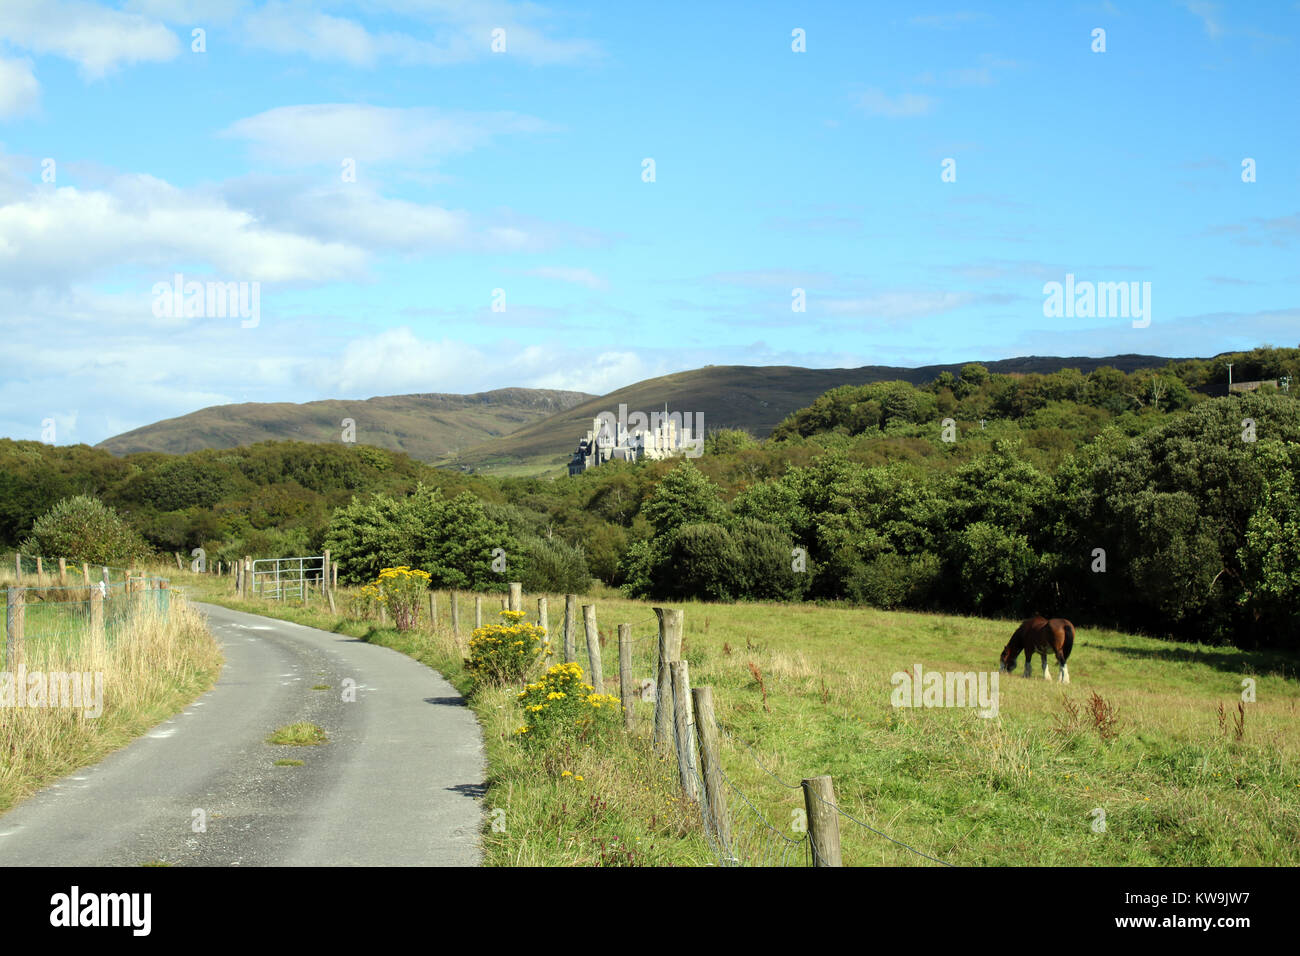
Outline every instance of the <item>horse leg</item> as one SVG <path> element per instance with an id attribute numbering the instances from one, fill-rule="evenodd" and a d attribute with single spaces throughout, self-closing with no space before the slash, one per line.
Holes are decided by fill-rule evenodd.
<path id="1" fill-rule="evenodd" d="M 1025 652 L 1025 658 L 1024 677 L 1027 679 L 1032 677 L 1032 665 L 1033 653 L 1032 648 L 1026 647 Z"/>
<path id="2" fill-rule="evenodd" d="M 1056 657 L 1060 671 L 1059 682 L 1066 684 L 1070 683 L 1066 661 L 1061 650 L 1056 650 Z"/>
<path id="3" fill-rule="evenodd" d="M 1051 680 L 1047 660 L 1046 649 L 1040 651 L 1040 659 L 1042 667 L 1042 675 L 1044 680 Z"/>

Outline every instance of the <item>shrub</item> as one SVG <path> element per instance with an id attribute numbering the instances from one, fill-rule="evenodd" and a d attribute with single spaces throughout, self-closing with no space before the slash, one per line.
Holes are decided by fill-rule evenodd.
<path id="1" fill-rule="evenodd" d="M 585 593 L 590 586 L 591 578 L 583 549 L 572 545 L 557 537 L 546 539 L 535 536 L 524 536 L 519 539 L 517 548 L 511 555 L 512 579 L 520 582 L 527 593 Z"/>
<path id="2" fill-rule="evenodd" d="M 63 557 L 74 563 L 87 563 L 99 565 L 123 565 L 146 556 L 149 551 L 142 537 L 113 510 L 93 496 L 80 495 L 60 501 L 34 523 L 31 534 L 20 546 L 21 551 L 47 557 Z"/>
<path id="3" fill-rule="evenodd" d="M 429 572 L 403 566 L 395 568 L 384 568 L 375 583 L 382 594 L 381 600 L 393 617 L 394 624 L 399 631 L 408 631 L 416 625 L 423 597 L 427 590 L 430 578 Z"/>
<path id="4" fill-rule="evenodd" d="M 543 660 L 552 653 L 544 628 L 523 620 L 525 613 L 517 611 L 501 611 L 502 623 L 489 624 L 474 630 L 469 645 L 470 656 L 467 662 L 467 669 L 478 683 L 498 685 L 521 682 L 538 659 Z"/>
<path id="5" fill-rule="evenodd" d="M 589 739 L 593 734 L 617 725 L 621 712 L 621 701 L 611 695 L 595 693 L 592 686 L 583 682 L 583 671 L 578 663 L 564 663 L 551 666 L 540 680 L 529 684 L 516 696 L 523 708 L 525 723 L 516 730 L 516 735 L 530 742 L 537 741 L 553 742 L 557 740 L 581 741 Z"/>
<path id="6" fill-rule="evenodd" d="M 369 620 L 378 618 L 380 608 L 384 606 L 384 598 L 382 590 L 376 584 L 369 584 L 362 587 L 358 593 L 349 600 L 348 612 L 350 617 L 365 620 Z"/>

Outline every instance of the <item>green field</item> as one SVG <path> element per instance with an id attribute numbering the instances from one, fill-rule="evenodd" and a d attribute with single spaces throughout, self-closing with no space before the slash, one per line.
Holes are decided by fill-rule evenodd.
<path id="1" fill-rule="evenodd" d="M 685 649 L 694 685 L 713 685 L 738 858 L 754 865 L 805 865 L 808 853 L 799 825 L 800 778 L 830 773 L 841 810 L 845 865 L 937 865 L 859 824 L 865 824 L 929 857 L 958 865 L 1293 865 L 1300 863 L 1300 688 L 1294 656 L 1191 645 L 1078 627 L 1068 685 L 1001 674 L 997 718 L 981 718 L 975 708 L 897 708 L 891 705 L 891 674 L 920 666 L 926 671 L 992 671 L 1015 622 L 830 606 L 685 603 Z M 513 689 L 484 691 L 471 697 L 488 745 L 490 768 L 484 838 L 488 865 L 717 864 L 720 854 L 677 787 L 675 758 L 655 756 L 647 741 L 652 703 L 637 703 L 638 734 L 615 736 L 573 753 L 530 754 L 513 739 L 520 717 Z M 228 593 L 219 602 L 350 633 L 405 651 L 442 671 L 465 692 L 471 687 L 446 628 L 405 634 L 309 609 L 230 601 Z M 650 605 L 603 592 L 596 596 L 608 693 L 617 692 L 617 623 L 633 622 L 635 680 L 652 676 L 656 629 Z M 1110 740 L 1104 739 L 1089 713 L 1093 693 L 1119 714 Z M 1246 703 L 1240 741 L 1235 727 L 1244 678 L 1254 679 L 1256 702 Z M 548 616 L 557 645 L 564 598 L 552 594 Z M 500 605 L 497 595 L 484 597 L 485 620 Z M 473 603 L 462 597 L 461 622 L 472 621 Z M 766 706 L 751 664 L 759 670 L 767 691 Z M 212 590 L 211 579 L 194 578 L 199 589 Z M 536 598 L 527 596 L 524 607 L 533 618 Z"/>

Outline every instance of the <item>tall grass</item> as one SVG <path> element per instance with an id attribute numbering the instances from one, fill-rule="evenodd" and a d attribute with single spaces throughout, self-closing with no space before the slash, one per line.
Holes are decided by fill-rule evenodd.
<path id="1" fill-rule="evenodd" d="M 201 618 L 181 596 L 173 594 L 165 615 L 150 601 L 143 601 L 97 639 L 86 626 L 68 615 L 57 630 L 43 632 L 29 626 L 22 662 L 25 672 L 103 674 L 103 709 L 99 716 L 89 716 L 86 709 L 60 706 L 0 707 L 0 812 L 57 778 L 98 760 L 182 708 L 214 683 L 222 662 L 220 650 Z"/>

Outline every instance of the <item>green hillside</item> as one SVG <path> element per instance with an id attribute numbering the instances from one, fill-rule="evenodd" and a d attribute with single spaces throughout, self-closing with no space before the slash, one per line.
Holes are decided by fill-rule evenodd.
<path id="1" fill-rule="evenodd" d="M 587 393 L 544 389 L 508 388 L 467 395 L 430 393 L 380 397 L 357 401 L 327 400 L 303 403 L 249 403 L 215 406 L 149 425 L 107 439 L 97 446 L 118 455 L 152 451 L 180 454 L 206 449 L 225 449 L 280 439 L 337 444 L 341 439 L 343 418 L 355 421 L 355 442 L 405 453 L 418 460 L 432 463 L 491 437 L 504 435 L 591 398 Z"/>
<path id="2" fill-rule="evenodd" d="M 815 369 L 787 366 L 711 366 L 649 379 L 574 405 L 503 436 L 479 443 L 442 463 L 463 469 L 508 474 L 562 470 L 595 416 L 604 411 L 616 413 L 620 404 L 626 404 L 630 413 L 637 410 L 649 413 L 667 404 L 671 412 L 703 413 L 706 432 L 724 428 L 744 429 L 761 438 L 767 436 L 786 417 L 834 387 L 897 380 L 920 384 L 932 381 L 943 371 L 958 373 L 961 363 L 913 368 L 870 366 L 852 369 Z M 1124 371 L 1163 367 L 1170 359 L 1147 355 L 1125 355 L 1102 358 L 1029 356 L 983 363 L 991 373 L 1047 373 L 1074 367 L 1085 373 L 1106 365 Z"/>

